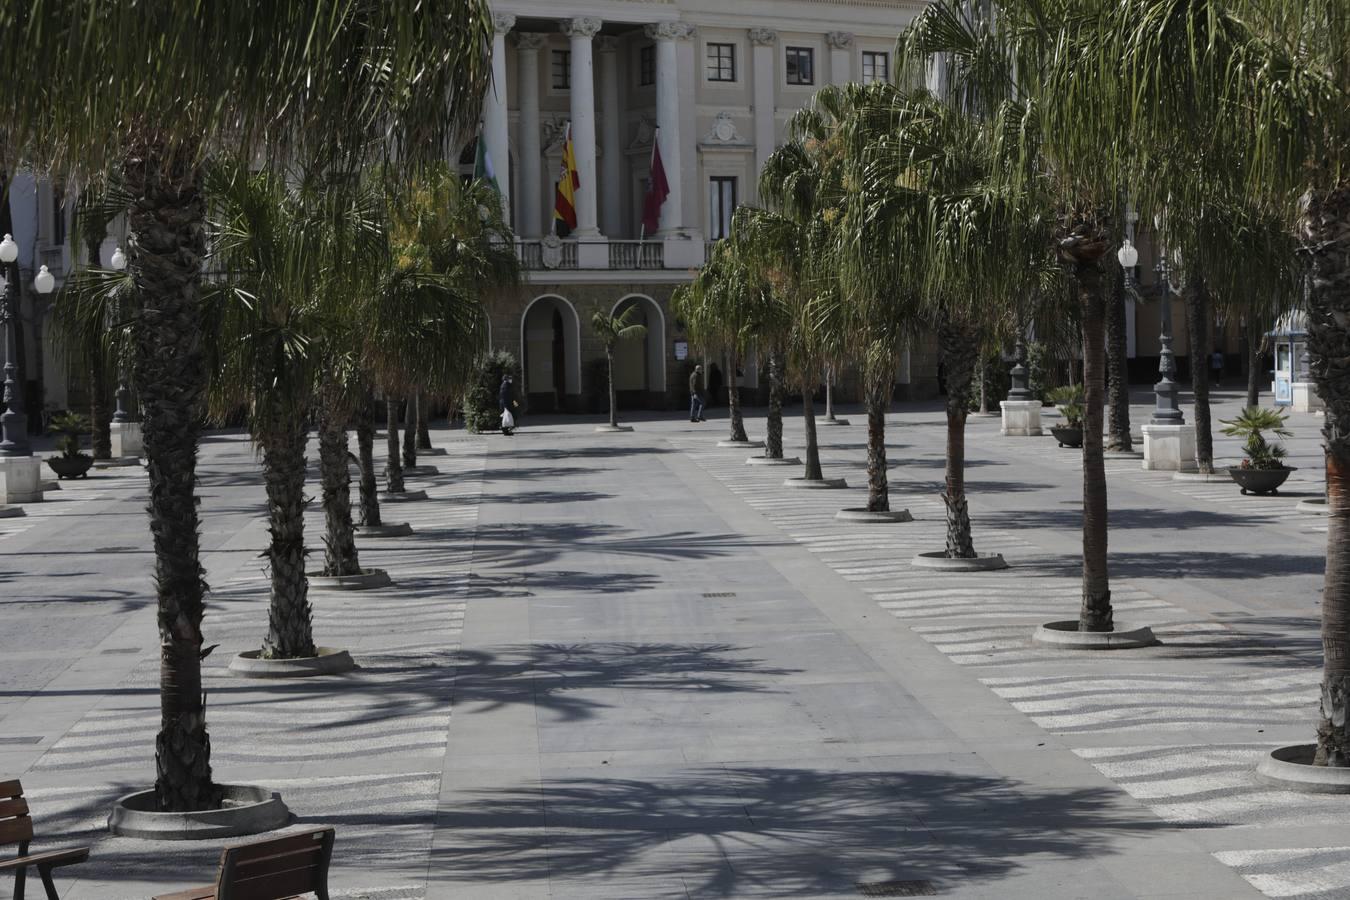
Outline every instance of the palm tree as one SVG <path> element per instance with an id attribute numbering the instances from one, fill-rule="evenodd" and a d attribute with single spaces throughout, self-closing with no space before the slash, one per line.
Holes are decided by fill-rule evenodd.
<path id="1" fill-rule="evenodd" d="M 607 364 L 609 412 L 609 427 L 617 429 L 617 402 L 614 375 L 614 349 L 619 342 L 638 339 L 646 335 L 646 325 L 630 322 L 631 317 L 636 310 L 636 306 L 631 306 L 618 315 L 607 314 L 601 308 L 595 311 L 591 320 L 592 329 L 605 348 Z"/>
<path id="2" fill-rule="evenodd" d="M 442 0 L 292 4 L 263 2 L 94 7 L 79 0 L 7 7 L 0 30 L 0 49 L 8 59 L 28 59 L 28 75 L 43 90 L 13 94 L 0 133 L 0 145 L 21 150 L 35 164 L 74 176 L 117 170 L 130 198 L 128 256 L 134 291 L 135 377 L 143 412 L 161 642 L 161 726 L 156 742 L 156 800 L 162 810 L 185 811 L 218 807 L 222 793 L 212 780 L 200 668 L 205 585 L 200 561 L 194 472 L 206 381 L 200 299 L 205 230 L 204 159 L 222 146 L 351 169 L 369 155 L 394 150 L 405 164 L 442 154 L 447 135 L 474 125 L 489 76 L 491 24 L 484 0 Z"/>

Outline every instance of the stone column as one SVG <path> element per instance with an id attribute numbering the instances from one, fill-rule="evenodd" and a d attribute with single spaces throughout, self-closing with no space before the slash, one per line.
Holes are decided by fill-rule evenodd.
<path id="1" fill-rule="evenodd" d="M 593 39 L 603 24 L 599 18 L 577 17 L 562 23 L 561 30 L 570 38 L 570 98 L 572 139 L 580 185 L 576 197 L 577 228 L 573 236 L 580 240 L 596 239 L 602 237 L 598 227 L 597 204 L 598 189 L 596 159 L 597 154 L 593 54 Z"/>
<path id="2" fill-rule="evenodd" d="M 612 238 L 621 232 L 623 187 L 625 182 L 622 169 L 621 131 L 619 89 L 618 44 L 613 37 L 601 36 L 597 42 L 599 53 L 599 87 L 601 99 L 601 149 L 600 162 L 602 175 L 600 180 L 601 224 L 603 232 Z"/>
<path id="3" fill-rule="evenodd" d="M 692 26 L 677 22 L 664 22 L 646 26 L 645 34 L 656 43 L 657 139 L 670 193 L 662 207 L 659 234 L 665 238 L 682 234 L 685 226 L 683 211 L 684 188 L 681 119 L 676 41 L 690 39 L 694 32 Z"/>
<path id="4" fill-rule="evenodd" d="M 839 31 L 826 33 L 826 42 L 829 48 L 830 62 L 830 83 L 834 85 L 843 85 L 855 79 L 852 70 L 852 53 L 855 36 L 851 33 Z"/>
<path id="5" fill-rule="evenodd" d="M 535 32 L 517 32 L 517 40 L 519 124 L 518 129 L 518 164 L 520 195 L 518 203 L 520 213 L 517 231 L 522 237 L 537 238 L 543 234 L 543 215 L 546 201 L 541 192 L 542 153 L 541 148 L 541 126 L 539 102 L 539 53 L 547 44 L 547 35 Z"/>
<path id="6" fill-rule="evenodd" d="M 752 49 L 754 135 L 756 172 L 760 171 L 776 144 L 776 86 L 775 47 L 777 35 L 775 31 L 765 28 L 754 28 L 747 32 Z M 751 185 L 750 196 L 758 197 L 757 185 Z"/>
<path id="7" fill-rule="evenodd" d="M 494 34 L 492 60 L 492 81 L 484 105 L 482 134 L 487 143 L 492 165 L 501 195 L 504 215 L 509 223 L 512 219 L 512 208 L 510 196 L 509 143 L 507 102 L 506 55 L 506 35 L 515 26 L 515 16 L 504 13 L 493 13 Z"/>

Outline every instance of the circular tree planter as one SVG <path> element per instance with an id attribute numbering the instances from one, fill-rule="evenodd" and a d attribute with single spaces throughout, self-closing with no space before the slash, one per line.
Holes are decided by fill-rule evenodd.
<path id="1" fill-rule="evenodd" d="M 1076 427 L 1054 425 L 1049 428 L 1061 448 L 1081 448 L 1083 440 L 1082 428 Z"/>
<path id="2" fill-rule="evenodd" d="M 910 561 L 914 567 L 952 571 L 991 571 L 1009 568 L 1001 554 L 978 554 L 973 558 L 953 558 L 945 556 L 945 551 L 919 553 Z"/>
<path id="3" fill-rule="evenodd" d="M 1098 650 L 1131 649 L 1153 646 L 1159 643 L 1149 627 L 1122 628 L 1109 632 L 1079 632 L 1077 620 L 1067 620 L 1047 623 L 1039 627 L 1033 635 L 1033 643 L 1064 649 Z"/>
<path id="4" fill-rule="evenodd" d="M 822 417 L 817 419 L 817 425 L 826 427 L 837 426 L 848 426 L 851 424 L 849 420 L 837 417 L 832 419 Z"/>
<path id="5" fill-rule="evenodd" d="M 764 440 L 748 440 L 744 441 L 722 440 L 717 442 L 716 446 L 720 448 L 757 448 L 766 446 Z"/>
<path id="6" fill-rule="evenodd" d="M 594 433 L 616 433 L 631 432 L 635 429 L 631 426 L 602 424 L 594 427 Z"/>
<path id="7" fill-rule="evenodd" d="M 429 465 L 416 465 L 409 467 L 405 467 L 403 471 L 405 475 L 420 476 L 435 476 L 441 474 L 439 468 Z"/>
<path id="8" fill-rule="evenodd" d="M 1143 455 L 1142 451 L 1105 450 L 1103 454 L 1105 459 L 1142 459 Z"/>
<path id="9" fill-rule="evenodd" d="M 880 511 L 872 511 L 865 508 L 846 508 L 838 511 L 835 518 L 841 521 L 861 523 L 902 523 L 914 521 L 908 509 Z"/>
<path id="10" fill-rule="evenodd" d="M 155 792 L 150 790 L 127 794 L 116 801 L 108 817 L 108 829 L 113 835 L 154 840 L 213 840 L 261 833 L 284 827 L 290 822 L 290 812 L 278 794 L 261 787 L 246 785 L 220 785 L 224 792 L 224 804 L 221 809 L 181 813 L 155 811 Z"/>
<path id="11" fill-rule="evenodd" d="M 339 674 L 358 668 L 347 650 L 323 647 L 317 647 L 318 656 L 289 659 L 262 659 L 260 650 L 247 651 L 237 654 L 231 661 L 228 668 L 233 674 L 249 678 L 292 678 Z"/>
<path id="12" fill-rule="evenodd" d="M 1179 471 L 1173 473 L 1172 480 L 1183 482 L 1197 482 L 1201 483 L 1218 482 L 1228 482 L 1232 480 L 1231 476 L 1225 471 L 1220 470 L 1212 473 L 1191 472 Z"/>
<path id="13" fill-rule="evenodd" d="M 844 478 L 832 478 L 810 479 L 802 477 L 787 478 L 782 485 L 786 487 L 804 489 L 838 489 L 848 487 Z"/>
<path id="14" fill-rule="evenodd" d="M 406 490 L 399 492 L 379 492 L 378 499 L 382 502 L 394 503 L 420 501 L 427 500 L 428 496 L 425 490 Z"/>
<path id="15" fill-rule="evenodd" d="M 353 575 L 327 576 L 320 573 L 306 573 L 311 587 L 332 590 L 357 591 L 386 587 L 393 583 L 386 570 L 375 568 L 362 569 L 361 574 Z"/>
<path id="16" fill-rule="evenodd" d="M 1228 472 L 1234 482 L 1238 483 L 1242 494 L 1277 494 L 1279 488 L 1296 469 L 1296 467 L 1285 467 L 1278 469 L 1257 469 L 1237 467 L 1229 467 Z"/>
<path id="17" fill-rule="evenodd" d="M 0 505 L 0 519 L 9 518 L 16 518 L 26 516 L 26 512 L 21 506 L 15 505 Z"/>
<path id="18" fill-rule="evenodd" d="M 1329 507 L 1326 498 L 1312 498 L 1299 501 L 1296 506 L 1296 510 L 1301 513 L 1312 515 L 1328 515 Z"/>
<path id="19" fill-rule="evenodd" d="M 408 536 L 413 534 L 413 527 L 408 523 L 384 523 L 374 526 L 360 525 L 356 526 L 358 536 L 375 538 Z"/>
<path id="20" fill-rule="evenodd" d="M 746 458 L 746 465 L 764 465 L 769 466 L 792 465 L 801 465 L 801 459 L 794 457 L 771 458 L 762 456 L 754 456 Z"/>
<path id="21" fill-rule="evenodd" d="M 1291 790 L 1312 793 L 1350 794 L 1350 768 L 1319 766 L 1313 765 L 1316 744 L 1286 746 L 1273 750 L 1258 764 L 1257 775 L 1264 782 Z"/>

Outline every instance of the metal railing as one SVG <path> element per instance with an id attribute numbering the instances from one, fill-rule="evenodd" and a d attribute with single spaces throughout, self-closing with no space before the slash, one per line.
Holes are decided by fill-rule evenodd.
<path id="1" fill-rule="evenodd" d="M 613 241 L 609 241 L 609 269 L 634 269 L 643 270 L 664 268 L 664 244 L 659 241 Z"/>

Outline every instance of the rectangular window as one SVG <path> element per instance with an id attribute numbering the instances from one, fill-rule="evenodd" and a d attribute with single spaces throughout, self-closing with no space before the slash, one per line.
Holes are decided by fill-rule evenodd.
<path id="1" fill-rule="evenodd" d="M 786 82 L 791 85 L 814 85 L 814 52 L 813 48 L 791 47 L 786 47 Z"/>
<path id="2" fill-rule="evenodd" d="M 554 90 L 570 90 L 570 66 L 571 50 L 552 50 L 551 62 L 552 86 Z"/>
<path id="3" fill-rule="evenodd" d="M 640 48 L 639 53 L 639 86 L 650 86 L 655 84 L 655 45 L 648 45 Z"/>
<path id="4" fill-rule="evenodd" d="M 716 240 L 728 237 L 730 233 L 732 217 L 737 203 L 737 178 L 733 176 L 712 176 L 709 181 L 710 192 L 709 199 L 709 239 Z"/>
<path id="5" fill-rule="evenodd" d="M 867 84 L 875 82 L 886 82 L 890 81 L 889 62 L 889 54 L 885 52 L 877 52 L 863 51 L 862 56 L 862 83 Z"/>
<path id="6" fill-rule="evenodd" d="M 728 43 L 708 43 L 707 48 L 707 57 L 706 66 L 707 80 L 718 82 L 732 82 L 736 81 L 735 64 L 735 45 Z"/>

